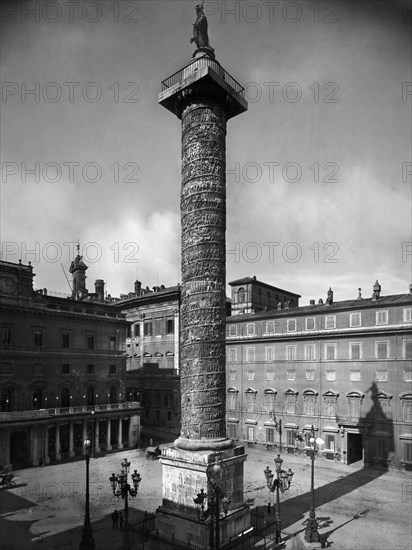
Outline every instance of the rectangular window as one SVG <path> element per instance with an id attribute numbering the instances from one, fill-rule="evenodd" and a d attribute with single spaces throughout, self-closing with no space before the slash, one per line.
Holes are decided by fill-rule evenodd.
<path id="1" fill-rule="evenodd" d="M 237 380 L 236 379 L 236 370 L 230 370 L 229 373 L 229 379 L 233 381 Z"/>
<path id="2" fill-rule="evenodd" d="M 11 363 L 1 363 L 0 370 L 1 374 L 11 374 Z"/>
<path id="3" fill-rule="evenodd" d="M 325 347 L 325 358 L 328 360 L 335 360 L 336 358 L 336 344 L 326 344 Z"/>
<path id="4" fill-rule="evenodd" d="M 357 327 L 361 326 L 361 313 L 351 313 L 350 316 L 350 327 Z"/>
<path id="5" fill-rule="evenodd" d="M 351 382 L 357 382 L 361 381 L 361 371 L 359 370 L 353 370 L 355 371 L 350 371 L 350 374 L 349 378 Z"/>
<path id="6" fill-rule="evenodd" d="M 251 362 L 255 361 L 255 348 L 253 347 L 250 347 L 246 348 L 246 360 L 247 362 Z"/>
<path id="7" fill-rule="evenodd" d="M 412 443 L 410 442 L 404 442 L 404 462 L 412 463 Z"/>
<path id="8" fill-rule="evenodd" d="M 254 380 L 255 378 L 255 372 L 253 371 L 249 371 L 248 370 L 247 375 L 248 380 Z"/>
<path id="9" fill-rule="evenodd" d="M 273 321 L 270 321 L 266 322 L 266 333 L 269 334 L 274 334 L 275 332 L 275 322 Z"/>
<path id="10" fill-rule="evenodd" d="M 386 310 L 381 310 L 376 312 L 376 325 L 379 325 L 388 324 L 388 311 Z"/>
<path id="11" fill-rule="evenodd" d="M 296 378 L 296 371 L 294 371 L 288 370 L 287 373 L 287 380 L 294 381 Z"/>
<path id="12" fill-rule="evenodd" d="M 349 399 L 349 416 L 354 419 L 355 419 L 359 418 L 360 414 L 360 398 L 353 398 Z"/>
<path id="13" fill-rule="evenodd" d="M 114 336 L 110 336 L 109 339 L 109 348 L 112 352 L 113 351 L 116 349 L 116 337 Z"/>
<path id="14" fill-rule="evenodd" d="M 230 348 L 229 351 L 229 362 L 231 363 L 235 363 L 237 360 L 237 349 L 233 348 Z"/>
<path id="15" fill-rule="evenodd" d="M 296 319 L 290 319 L 288 320 L 287 321 L 287 332 L 296 332 Z"/>
<path id="16" fill-rule="evenodd" d="M 247 324 L 247 334 L 248 336 L 252 336 L 255 335 L 255 325 L 254 323 L 251 323 Z"/>
<path id="17" fill-rule="evenodd" d="M 229 410 L 234 410 L 236 409 L 237 393 L 233 391 L 229 391 L 227 397 L 227 406 Z"/>
<path id="18" fill-rule="evenodd" d="M 316 399 L 315 396 L 304 396 L 304 404 L 303 402 L 304 408 L 303 413 L 307 415 L 309 415 L 313 416 L 315 413 L 315 403 Z"/>
<path id="19" fill-rule="evenodd" d="M 306 318 L 305 321 L 305 326 L 306 330 L 314 330 L 315 328 L 315 318 Z"/>
<path id="20" fill-rule="evenodd" d="M 34 333 L 34 345 L 37 347 L 41 347 L 43 344 L 43 332 L 40 330 L 35 330 Z"/>
<path id="21" fill-rule="evenodd" d="M 286 359 L 289 361 L 296 360 L 296 346 L 286 346 Z"/>
<path id="22" fill-rule="evenodd" d="M 305 360 L 315 360 L 315 345 L 306 345 L 304 349 L 305 356 Z"/>
<path id="23" fill-rule="evenodd" d="M 235 325 L 229 325 L 229 336 L 236 336 L 237 334 L 237 326 Z"/>
<path id="24" fill-rule="evenodd" d="M 296 430 L 287 429 L 286 432 L 286 442 L 287 446 L 295 446 L 296 437 L 297 435 Z"/>
<path id="25" fill-rule="evenodd" d="M 334 315 L 327 315 L 325 318 L 325 329 L 332 329 L 336 328 L 336 316 Z"/>
<path id="26" fill-rule="evenodd" d="M 69 333 L 62 333 L 61 338 L 62 336 L 62 348 L 69 348 L 70 338 L 70 337 Z"/>
<path id="27" fill-rule="evenodd" d="M 360 360 L 361 358 L 361 343 L 351 343 L 349 344 L 350 348 L 350 359 L 353 360 Z"/>
<path id="28" fill-rule="evenodd" d="M 7 346 L 11 344 L 11 328 L 9 327 L 2 327 L 1 337 L 2 343 L 3 345 Z"/>
<path id="29" fill-rule="evenodd" d="M 266 350 L 266 361 L 269 362 L 273 362 L 275 359 L 275 348 L 273 347 L 267 347 Z"/>
<path id="30" fill-rule="evenodd" d="M 306 380 L 314 381 L 315 379 L 315 370 L 306 370 Z"/>
<path id="31" fill-rule="evenodd" d="M 166 392 L 163 397 L 164 397 L 164 407 L 168 408 L 172 408 L 173 402 L 173 394 L 170 392 Z"/>
<path id="32" fill-rule="evenodd" d="M 387 382 L 388 380 L 388 371 L 381 370 L 377 370 L 376 373 L 376 381 L 383 382 Z"/>
<path id="33" fill-rule="evenodd" d="M 404 323 L 408 323 L 412 322 L 412 308 L 408 307 L 410 308 L 404 308 L 403 311 L 403 319 Z"/>
<path id="34" fill-rule="evenodd" d="M 134 337 L 140 337 L 140 322 L 136 322 L 133 327 L 133 331 Z"/>
<path id="35" fill-rule="evenodd" d="M 274 443 L 274 435 L 275 431 L 274 428 L 266 428 L 266 442 L 269 443 Z"/>
<path id="36" fill-rule="evenodd" d="M 336 371 L 332 370 L 329 370 L 325 371 L 325 380 L 330 382 L 331 381 L 336 381 Z"/>
<path id="37" fill-rule="evenodd" d="M 237 428 L 236 424 L 229 423 L 228 426 L 228 436 L 229 438 L 234 440 L 237 439 Z"/>
<path id="38" fill-rule="evenodd" d="M 408 399 L 403 399 L 402 402 L 402 420 L 405 422 L 412 422 L 412 400 Z"/>
<path id="39" fill-rule="evenodd" d="M 403 342 L 403 355 L 405 359 L 411 359 L 412 357 L 412 340 L 407 340 Z"/>
<path id="40" fill-rule="evenodd" d="M 412 370 L 404 370 L 403 373 L 403 381 L 406 382 L 412 382 Z"/>
<path id="41" fill-rule="evenodd" d="M 272 370 L 268 371 L 266 371 L 266 380 L 268 380 L 273 381 L 274 379 L 274 371 Z"/>
<path id="42" fill-rule="evenodd" d="M 166 324 L 166 328 L 167 334 L 173 334 L 174 332 L 174 319 L 167 319 Z"/>
<path id="43" fill-rule="evenodd" d="M 150 321 L 146 321 L 148 322 L 144 322 L 144 336 L 152 336 L 152 322 Z"/>
<path id="44" fill-rule="evenodd" d="M 325 434 L 325 449 L 335 452 L 335 446 L 336 438 L 335 434 Z"/>
<path id="45" fill-rule="evenodd" d="M 70 372 L 70 365 L 68 364 L 62 364 L 62 368 L 61 370 L 62 374 L 69 374 Z"/>
<path id="46" fill-rule="evenodd" d="M 117 365 L 110 365 L 109 368 L 109 374 L 116 374 L 117 372 Z"/>
<path id="47" fill-rule="evenodd" d="M 253 426 L 247 426 L 247 440 L 253 442 L 255 439 L 255 430 Z"/>
<path id="48" fill-rule="evenodd" d="M 94 374 L 95 370 L 94 369 L 94 365 L 92 364 L 88 364 L 87 367 L 87 374 Z"/>
<path id="49" fill-rule="evenodd" d="M 94 335 L 88 335 L 87 338 L 87 348 L 90 349 L 94 349 Z"/>
<path id="50" fill-rule="evenodd" d="M 388 342 L 376 342 L 375 345 L 375 357 L 379 359 L 387 359 L 388 357 Z"/>
<path id="51" fill-rule="evenodd" d="M 155 329 L 155 335 L 161 335 L 162 333 L 162 329 L 163 319 L 159 318 L 156 318 L 154 323 Z"/>

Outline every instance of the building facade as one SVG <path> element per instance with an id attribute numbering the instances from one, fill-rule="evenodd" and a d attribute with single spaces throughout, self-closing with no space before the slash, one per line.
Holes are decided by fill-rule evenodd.
<path id="1" fill-rule="evenodd" d="M 33 266 L 0 261 L 0 324 L 1 334 L 0 427 L 1 464 L 14 467 L 34 466 L 73 457 L 84 452 L 83 443 L 86 438 L 91 439 L 94 453 L 137 446 L 140 435 L 140 405 L 126 391 L 126 365 L 125 342 L 127 331 L 126 317 L 109 303 L 99 302 L 98 295 L 85 292 L 85 278 L 77 282 L 75 297 L 65 298 L 48 295 L 46 289 L 33 291 Z M 74 281 L 78 276 L 77 265 L 83 270 L 84 264 L 79 254 L 71 265 Z"/>
<path id="2" fill-rule="evenodd" d="M 304 452 L 309 443 L 310 431 L 313 424 L 318 437 L 324 439 L 324 456 L 349 463 L 361 460 L 366 464 L 376 463 L 412 466 L 412 292 L 400 295 L 382 296 L 380 285 L 376 281 L 371 298 L 334 302 L 332 289 L 329 290 L 326 301 L 292 309 L 283 308 L 254 314 L 239 314 L 227 318 L 226 350 L 227 354 L 227 426 L 230 437 L 254 444 L 260 443 L 291 452 Z"/>
<path id="3" fill-rule="evenodd" d="M 134 292 L 121 297 L 115 304 L 117 309 L 123 313 L 129 326 L 125 345 L 126 353 L 126 392 L 141 402 L 142 410 L 141 418 L 142 436 L 147 440 L 151 439 L 155 441 L 178 436 L 180 429 L 180 392 L 179 359 L 180 286 L 170 287 L 156 286 L 151 290 L 147 287 L 143 290 L 140 282 L 136 280 Z"/>

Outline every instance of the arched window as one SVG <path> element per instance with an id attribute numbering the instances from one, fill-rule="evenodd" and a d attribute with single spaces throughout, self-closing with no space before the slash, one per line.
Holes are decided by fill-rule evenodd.
<path id="1" fill-rule="evenodd" d="M 36 389 L 33 394 L 33 403 L 32 405 L 34 410 L 38 410 L 42 408 L 42 394 L 41 389 Z"/>
<path id="2" fill-rule="evenodd" d="M 61 407 L 69 407 L 70 405 L 70 392 L 68 388 L 66 387 L 61 390 Z"/>
<path id="3" fill-rule="evenodd" d="M 110 404 L 113 404 L 117 402 L 117 389 L 115 386 L 111 386 L 110 388 L 109 395 L 109 400 Z"/>
<path id="4" fill-rule="evenodd" d="M 9 390 L 5 389 L 2 391 L 1 398 L 1 411 L 4 412 L 10 412 L 11 410 L 11 393 Z"/>
<path id="5" fill-rule="evenodd" d="M 87 389 L 87 405 L 89 406 L 93 406 L 95 402 L 95 399 L 94 388 L 90 386 Z"/>

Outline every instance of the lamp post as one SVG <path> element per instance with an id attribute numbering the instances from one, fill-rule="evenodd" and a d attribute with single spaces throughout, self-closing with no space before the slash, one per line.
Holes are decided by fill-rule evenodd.
<path id="1" fill-rule="evenodd" d="M 84 523 L 83 527 L 81 540 L 79 550 L 94 550 L 96 548 L 91 525 L 90 521 L 89 504 L 89 467 L 90 455 L 89 451 L 91 444 L 90 440 L 84 440 L 84 445 L 86 453 L 86 503 Z"/>
<path id="2" fill-rule="evenodd" d="M 315 542 L 319 542 L 320 539 L 318 529 L 318 523 L 316 519 L 315 512 L 315 500 L 314 477 L 314 466 L 315 454 L 317 451 L 317 444 L 322 444 L 323 440 L 320 438 L 316 439 L 314 426 L 312 425 L 310 434 L 311 436 L 309 440 L 310 446 L 311 468 L 311 503 L 308 522 L 305 531 L 305 540 L 310 543 Z"/>
<path id="3" fill-rule="evenodd" d="M 276 521 L 275 542 L 276 544 L 281 542 L 281 530 L 280 507 L 279 491 L 283 493 L 289 490 L 294 473 L 289 467 L 288 471 L 282 469 L 282 465 L 283 461 L 278 453 L 278 457 L 274 459 L 276 471 L 276 479 L 273 479 L 274 475 L 268 465 L 264 471 L 268 489 L 272 492 L 276 491 L 276 496 L 275 515 Z"/>
<path id="4" fill-rule="evenodd" d="M 121 473 L 117 475 L 113 472 L 109 480 L 112 486 L 113 494 L 118 497 L 121 496 L 125 503 L 124 506 L 124 517 L 125 521 L 124 526 L 124 533 L 123 540 L 124 548 L 130 548 L 130 537 L 128 517 L 128 496 L 135 497 L 137 496 L 139 485 L 142 479 L 139 473 L 135 470 L 131 476 L 133 484 L 133 489 L 127 481 L 128 474 L 130 469 L 130 462 L 125 457 L 120 464 L 122 468 Z"/>
<path id="5" fill-rule="evenodd" d="M 222 510 L 226 518 L 229 510 L 231 499 L 225 495 L 222 485 L 222 468 L 218 460 L 214 464 L 209 464 L 206 472 L 208 481 L 208 485 L 210 489 L 209 495 L 202 489 L 193 500 L 195 504 L 199 520 L 204 523 L 210 516 L 209 548 L 215 550 L 220 550 L 220 518 Z M 204 503 L 207 499 L 207 510 Z"/>

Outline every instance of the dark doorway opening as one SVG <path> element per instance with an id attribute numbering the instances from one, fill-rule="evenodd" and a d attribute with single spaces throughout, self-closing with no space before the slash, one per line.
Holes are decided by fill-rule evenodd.
<path id="1" fill-rule="evenodd" d="M 357 462 L 363 458 L 363 434 L 358 434 L 348 433 L 348 464 L 352 463 Z"/>
<path id="2" fill-rule="evenodd" d="M 10 460 L 13 468 L 23 468 L 29 466 L 29 457 L 28 450 L 27 433 L 24 431 L 20 430 L 13 433 L 10 439 Z"/>

